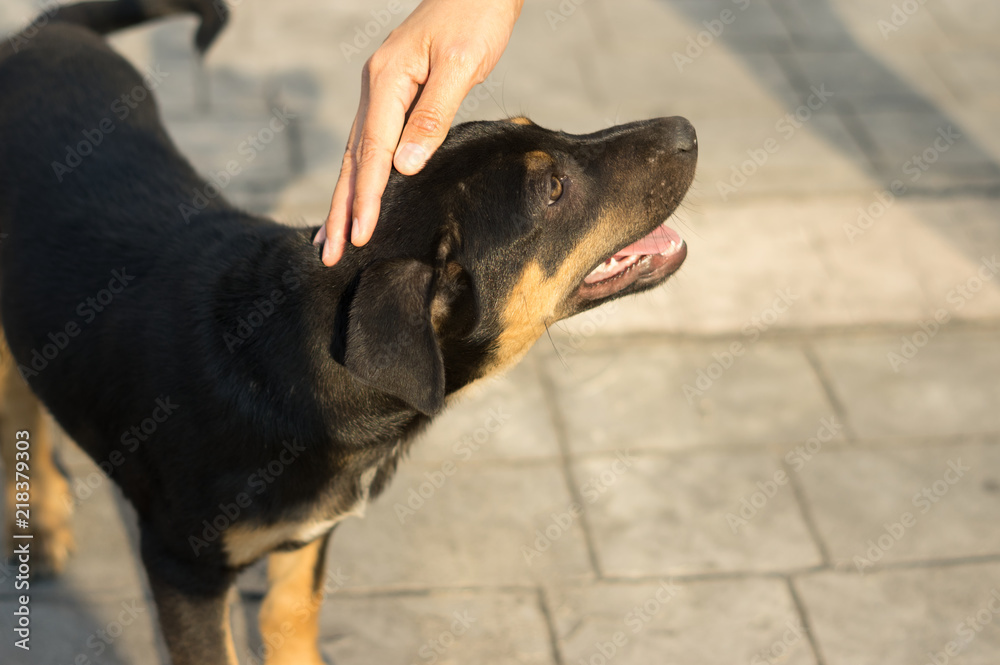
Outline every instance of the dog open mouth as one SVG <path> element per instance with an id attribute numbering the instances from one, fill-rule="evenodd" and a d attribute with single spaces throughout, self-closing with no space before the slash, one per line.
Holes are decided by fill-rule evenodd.
<path id="1" fill-rule="evenodd" d="M 686 244 L 675 230 L 663 224 L 638 241 L 616 252 L 588 274 L 578 289 L 577 294 L 585 300 L 596 300 L 616 294 L 635 284 L 644 285 L 660 281 L 677 271 L 687 256 Z"/>

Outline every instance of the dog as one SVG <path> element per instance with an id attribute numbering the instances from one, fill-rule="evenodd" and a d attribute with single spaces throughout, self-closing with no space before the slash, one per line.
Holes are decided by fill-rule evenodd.
<path id="1" fill-rule="evenodd" d="M 33 562 L 56 574 L 73 549 L 67 483 L 52 460 L 50 415 L 112 478 L 137 511 L 141 555 L 173 665 L 236 664 L 226 601 L 238 571 L 267 556 L 269 585 L 260 616 L 263 635 L 277 630 L 295 609 L 297 630 L 266 661 L 271 664 L 319 665 L 318 616 L 326 548 L 336 524 L 382 492 L 416 434 L 466 386 L 512 367 L 552 323 L 612 300 L 652 288 L 672 275 L 686 258 L 687 246 L 665 223 L 688 191 L 697 163 L 697 138 L 689 121 L 679 117 L 640 121 L 581 136 L 547 130 L 522 117 L 458 125 L 418 175 L 391 173 L 374 236 L 365 247 L 350 246 L 336 267 L 324 267 L 312 239 L 318 228 L 294 228 L 238 210 L 219 196 L 191 204 L 206 183 L 174 147 L 138 72 L 107 46 L 101 35 L 154 18 L 191 10 L 202 18 L 194 43 L 204 53 L 225 23 L 224 5 L 206 0 L 123 0 L 75 4 L 55 9 L 0 51 L 0 314 L 4 331 L 2 441 L 7 476 L 8 526 L 30 495 Z M 206 533 L 223 510 L 226 528 Z"/>

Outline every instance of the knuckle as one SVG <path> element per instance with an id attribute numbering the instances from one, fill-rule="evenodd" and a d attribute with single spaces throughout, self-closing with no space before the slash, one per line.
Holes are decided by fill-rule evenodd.
<path id="1" fill-rule="evenodd" d="M 440 109 L 432 107 L 426 107 L 424 108 L 416 108 L 411 114 L 407 124 L 419 133 L 428 136 L 435 136 L 442 133 L 448 129 L 448 123 L 444 114 Z"/>
<path id="2" fill-rule="evenodd" d="M 385 54 L 384 50 L 380 48 L 375 51 L 368 59 L 365 63 L 363 70 L 365 74 L 370 77 L 376 76 L 386 69 L 390 62 L 389 57 Z"/>
<path id="3" fill-rule="evenodd" d="M 340 178 L 342 179 L 352 173 L 355 165 L 355 152 L 350 148 L 346 148 L 342 161 L 340 173 Z"/>
<path id="4" fill-rule="evenodd" d="M 478 57 L 474 50 L 465 45 L 458 45 L 449 47 L 442 52 L 441 59 L 442 64 L 450 70 L 464 77 L 468 77 L 474 79 L 478 79 L 482 68 L 482 58 Z"/>
<path id="5" fill-rule="evenodd" d="M 363 135 L 360 140 L 355 151 L 355 162 L 360 169 L 376 161 L 380 155 L 384 155 L 387 151 L 374 136 L 367 135 Z"/>

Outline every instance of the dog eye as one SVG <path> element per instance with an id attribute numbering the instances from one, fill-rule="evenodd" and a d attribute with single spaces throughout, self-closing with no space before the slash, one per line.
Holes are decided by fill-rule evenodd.
<path id="1" fill-rule="evenodd" d="M 552 175 L 550 182 L 550 186 L 549 205 L 551 205 L 558 201 L 562 195 L 563 191 L 563 184 L 562 179 Z"/>

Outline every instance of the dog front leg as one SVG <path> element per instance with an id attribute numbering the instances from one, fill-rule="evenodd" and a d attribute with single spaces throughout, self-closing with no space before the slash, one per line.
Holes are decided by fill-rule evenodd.
<path id="1" fill-rule="evenodd" d="M 238 665 L 231 631 L 229 611 L 229 594 L 236 576 L 233 572 L 223 568 L 177 558 L 161 545 L 149 528 L 144 526 L 142 530 L 142 557 L 156 604 L 160 624 L 173 665 Z"/>
<path id="2" fill-rule="evenodd" d="M 62 572 L 75 545 L 71 524 L 73 502 L 68 482 L 54 461 L 54 426 L 47 412 L 15 369 L 4 344 L 0 343 L 0 354 L 4 354 L 0 380 L 0 443 L 5 471 L 5 516 L 7 533 L 30 533 L 34 536 L 32 547 L 33 573 L 42 577 Z M 8 534 L 5 553 L 10 554 L 15 541 Z"/>
<path id="3" fill-rule="evenodd" d="M 324 665 L 318 648 L 319 630 L 319 616 L 325 584 L 325 564 L 327 545 L 332 531 L 325 535 L 296 551 L 271 553 L 268 559 L 268 574 L 269 588 L 260 611 L 260 632 L 265 647 L 266 665 Z"/>

